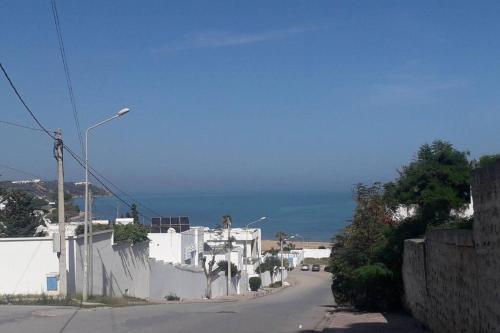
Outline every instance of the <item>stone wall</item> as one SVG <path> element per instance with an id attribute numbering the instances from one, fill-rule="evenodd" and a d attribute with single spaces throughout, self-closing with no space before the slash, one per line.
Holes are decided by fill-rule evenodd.
<path id="1" fill-rule="evenodd" d="M 415 317 L 435 332 L 498 332 L 500 327 L 500 162 L 490 167 L 476 170 L 472 173 L 472 191 L 474 199 L 474 230 L 436 230 L 428 232 L 425 239 L 411 239 L 405 241 L 403 264 L 403 275 L 406 305 Z"/>

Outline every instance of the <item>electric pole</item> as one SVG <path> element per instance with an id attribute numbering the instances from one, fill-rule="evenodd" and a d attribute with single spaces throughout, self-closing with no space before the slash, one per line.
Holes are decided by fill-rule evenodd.
<path id="1" fill-rule="evenodd" d="M 283 286 L 283 271 L 284 267 L 283 254 L 283 244 L 284 238 L 283 240 L 284 235 L 280 235 L 280 247 L 281 259 L 280 274 L 281 282 L 281 286 Z"/>
<path id="2" fill-rule="evenodd" d="M 62 296 L 67 296 L 67 284 L 66 261 L 65 220 L 64 184 L 64 177 L 63 154 L 63 143 L 61 130 L 59 129 L 55 133 L 54 154 L 57 161 L 58 179 L 58 216 L 59 242 L 60 244 L 58 258 L 59 256 L 59 289 Z"/>
<path id="3" fill-rule="evenodd" d="M 89 255 L 88 259 L 89 275 L 89 282 L 88 293 L 91 297 L 93 294 L 93 240 L 93 208 L 92 210 L 93 204 L 93 200 L 92 191 L 93 190 L 89 189 L 89 222 L 90 222 L 88 226 L 89 228 Z"/>
<path id="4" fill-rule="evenodd" d="M 231 224 L 232 222 L 230 217 L 226 217 L 226 221 L 228 230 L 228 251 L 227 270 L 227 274 L 228 272 L 227 279 L 227 296 L 231 295 L 230 294 L 231 278 Z"/>

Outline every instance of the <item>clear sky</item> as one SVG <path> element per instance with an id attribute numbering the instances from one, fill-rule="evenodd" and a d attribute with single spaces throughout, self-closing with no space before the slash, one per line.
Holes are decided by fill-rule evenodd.
<path id="1" fill-rule="evenodd" d="M 90 141 L 90 162 L 101 172 L 128 191 L 233 191 L 343 190 L 360 181 L 389 180 L 395 176 L 397 168 L 409 162 L 420 145 L 435 139 L 449 140 L 462 150 L 470 150 L 472 157 L 500 151 L 500 2 L 494 1 L 257 1 L 58 1 L 58 8 L 82 129 L 111 115 L 125 105 L 133 109 L 130 114 L 94 131 Z M 47 127 L 62 128 L 67 144 L 80 151 L 59 53 L 56 33 L 49 0 L 21 1 L 0 1 L 0 60 L 32 108 Z M 0 163 L 51 179 L 56 175 L 51 140 L 37 133 L 0 124 Z M 34 125 L 12 93 L 5 80 L 0 78 L 0 120 Z M 66 176 L 68 180 L 82 180 L 83 172 L 67 157 Z M 25 177 L 5 169 L 0 169 L 1 179 Z"/>

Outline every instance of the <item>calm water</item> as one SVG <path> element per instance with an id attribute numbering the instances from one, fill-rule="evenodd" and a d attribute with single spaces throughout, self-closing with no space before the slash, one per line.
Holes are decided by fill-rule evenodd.
<path id="1" fill-rule="evenodd" d="M 139 212 L 146 216 L 143 223 L 150 224 L 150 217 L 157 216 L 156 213 L 166 216 L 189 216 L 191 225 L 215 226 L 223 215 L 230 214 L 233 218 L 234 227 L 240 227 L 262 216 L 268 216 L 267 220 L 256 225 L 262 228 L 263 239 L 272 239 L 277 231 L 283 231 L 289 234 L 299 234 L 307 240 L 330 240 L 333 235 L 345 226 L 347 220 L 351 219 L 354 206 L 350 192 L 335 193 L 331 192 L 316 193 L 271 193 L 249 194 L 219 194 L 215 195 L 203 194 L 148 194 L 134 195 L 136 200 L 151 209 L 154 213 L 139 205 Z M 94 200 L 94 211 L 97 218 L 113 219 L 117 216 L 117 207 L 120 214 L 125 214 L 127 210 L 123 204 L 117 204 L 117 200 L 112 197 L 99 197 Z M 83 201 L 80 197 L 76 202 L 83 210 Z"/>

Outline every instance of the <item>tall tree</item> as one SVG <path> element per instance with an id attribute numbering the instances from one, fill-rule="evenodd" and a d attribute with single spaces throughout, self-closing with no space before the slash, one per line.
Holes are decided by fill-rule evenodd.
<path id="1" fill-rule="evenodd" d="M 134 224 L 138 224 L 139 222 L 139 213 L 137 209 L 137 205 L 134 203 L 133 202 L 130 208 L 130 217 L 133 218 Z"/>
<path id="2" fill-rule="evenodd" d="M 468 160 L 468 152 L 457 151 L 449 142 L 438 140 L 420 147 L 416 157 L 411 163 L 400 170 L 398 179 L 393 183 L 388 184 L 387 191 L 395 203 L 406 205 L 416 205 L 419 213 L 425 223 L 440 224 L 448 221 L 452 209 L 457 210 L 463 209 L 465 204 L 470 201 L 470 176 L 471 166 Z"/>
<path id="3" fill-rule="evenodd" d="M 5 208 L 0 212 L 1 232 L 1 237 L 29 237 L 34 235 L 37 227 L 42 224 L 42 217 L 34 212 L 38 208 L 34 197 L 27 192 L 17 191 L 12 191 L 4 195 L 5 199 Z"/>

